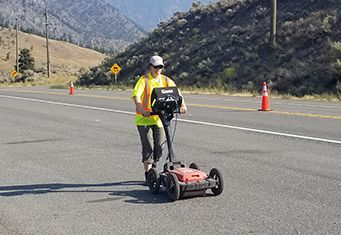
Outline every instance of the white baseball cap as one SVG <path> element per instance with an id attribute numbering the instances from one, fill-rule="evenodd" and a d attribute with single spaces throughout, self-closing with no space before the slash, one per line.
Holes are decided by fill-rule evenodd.
<path id="1" fill-rule="evenodd" d="M 162 57 L 155 55 L 156 56 L 152 56 L 150 59 L 150 64 L 151 64 L 156 67 L 157 66 L 163 66 L 164 68 L 164 65 Z"/>

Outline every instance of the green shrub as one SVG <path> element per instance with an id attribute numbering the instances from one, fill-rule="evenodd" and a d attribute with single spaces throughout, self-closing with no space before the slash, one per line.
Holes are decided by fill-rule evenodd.
<path id="1" fill-rule="evenodd" d="M 334 16 L 327 15 L 323 20 L 323 27 L 322 25 L 323 31 L 328 33 L 331 32 L 331 28 L 336 21 L 336 17 Z"/>
<path id="2" fill-rule="evenodd" d="M 336 90 L 336 93 L 339 99 L 341 99 L 341 82 L 339 79 L 336 84 L 336 88 L 335 86 Z"/>
<path id="3" fill-rule="evenodd" d="M 34 65 L 35 59 L 33 58 L 29 49 L 24 48 L 24 49 L 21 50 L 19 56 L 19 71 L 16 67 L 16 65 L 15 64 L 15 69 L 21 73 L 22 73 L 26 70 L 34 70 Z"/>
<path id="4" fill-rule="evenodd" d="M 339 52 L 341 52 L 341 42 L 337 41 L 336 41 L 332 43 L 331 46 L 331 47 Z"/>
<path id="5" fill-rule="evenodd" d="M 235 78 L 237 76 L 237 72 L 235 67 L 229 67 L 227 68 L 226 68 L 223 70 L 224 74 L 227 79 Z"/>
<path id="6" fill-rule="evenodd" d="M 187 20 L 185 19 L 179 19 L 176 23 L 178 27 L 180 27 L 184 26 L 187 22 Z"/>

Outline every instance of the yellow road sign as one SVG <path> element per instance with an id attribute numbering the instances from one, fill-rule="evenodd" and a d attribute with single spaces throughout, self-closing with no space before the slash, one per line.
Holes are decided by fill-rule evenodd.
<path id="1" fill-rule="evenodd" d="M 121 71 L 121 67 L 115 63 L 111 68 L 111 71 L 116 75 Z"/>
<path id="2" fill-rule="evenodd" d="M 14 69 L 11 73 L 11 76 L 15 78 L 17 75 L 17 73 Z"/>

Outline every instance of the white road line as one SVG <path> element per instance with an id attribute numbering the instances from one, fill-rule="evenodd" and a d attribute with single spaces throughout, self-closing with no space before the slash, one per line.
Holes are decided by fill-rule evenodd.
<path id="1" fill-rule="evenodd" d="M 131 114 L 129 115 L 135 114 L 134 112 L 130 112 L 126 111 L 109 109 L 96 107 L 91 106 L 87 106 L 74 104 L 65 103 L 52 101 L 42 100 L 28 98 L 11 96 L 1 95 L 0 96 L 0 97 L 16 99 L 29 101 L 43 103 L 58 105 L 65 106 L 81 108 L 95 110 L 110 112 L 120 113 L 127 114 Z"/>
<path id="2" fill-rule="evenodd" d="M 341 144 L 341 140 L 336 140 L 328 139 L 313 137 L 299 135 L 277 132 L 269 131 L 249 128 L 220 124 L 206 122 L 190 120 L 186 119 L 178 119 L 178 121 L 187 123 L 203 125 L 210 126 L 226 128 L 231 129 L 242 130 L 244 131 L 260 133 L 272 135 L 282 136 L 294 138 L 324 142 L 337 144 Z M 74 104 L 66 103 L 51 101 L 34 99 L 21 97 L 12 96 L 0 95 L 0 97 L 6 98 L 23 100 L 42 103 L 72 107 L 88 109 L 102 111 L 118 113 L 131 115 L 135 115 L 135 113 L 126 111 L 118 110 L 88 106 Z"/>
<path id="3" fill-rule="evenodd" d="M 224 124 L 219 124 L 190 120 L 182 119 L 178 121 L 196 124 L 211 126 L 227 128 L 232 129 L 242 130 L 245 131 L 261 133 L 266 134 L 281 136 L 296 138 L 324 142 L 332 143 L 341 144 L 341 141 L 328 139 L 313 137 L 298 135 L 285 133 L 269 131 L 256 129 L 242 127 L 226 125 Z"/>

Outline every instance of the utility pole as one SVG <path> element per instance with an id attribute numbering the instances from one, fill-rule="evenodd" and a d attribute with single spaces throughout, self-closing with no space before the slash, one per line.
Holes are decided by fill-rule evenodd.
<path id="1" fill-rule="evenodd" d="M 270 39 L 271 45 L 274 49 L 275 48 L 277 47 L 276 36 L 277 28 L 276 30 L 277 22 L 277 0 L 272 0 L 272 7 L 271 24 Z"/>
<path id="2" fill-rule="evenodd" d="M 16 72 L 19 73 L 19 60 L 18 51 L 19 49 L 18 34 L 19 25 L 18 20 L 18 0 L 16 2 L 16 13 L 17 11 L 16 18 Z"/>
<path id="3" fill-rule="evenodd" d="M 45 0 L 45 7 L 46 5 L 45 14 L 45 27 L 46 35 L 45 33 L 46 39 L 46 45 L 47 61 L 47 75 L 49 79 L 50 77 L 50 67 L 49 50 L 48 33 L 48 17 L 47 4 L 47 0 Z"/>
<path id="4" fill-rule="evenodd" d="M 16 72 L 19 73 L 19 59 L 18 52 L 19 48 L 18 37 L 18 31 L 19 25 L 18 21 L 18 17 L 17 15 L 16 22 Z"/>

